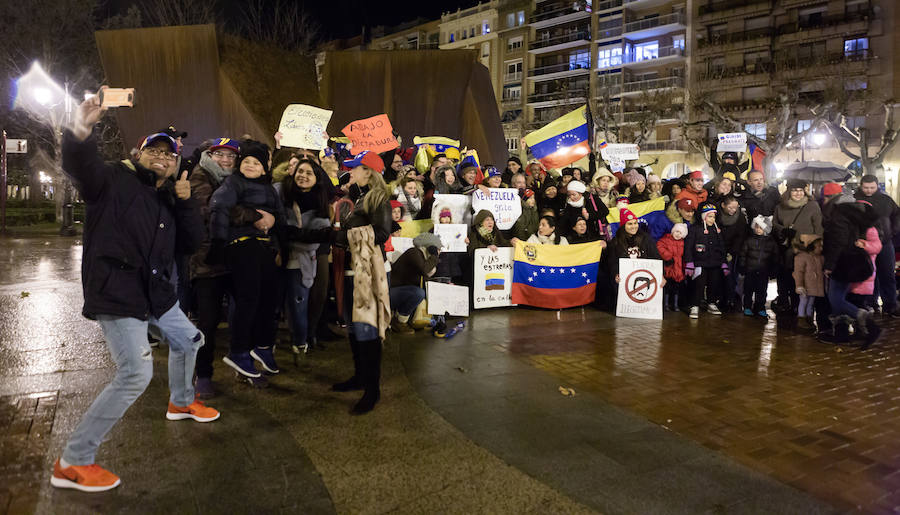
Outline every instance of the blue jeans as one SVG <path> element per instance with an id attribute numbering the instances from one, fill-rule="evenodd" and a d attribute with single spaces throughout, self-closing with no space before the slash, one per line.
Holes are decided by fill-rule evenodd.
<path id="1" fill-rule="evenodd" d="M 830 277 L 827 294 L 833 315 L 846 315 L 855 319 L 859 308 L 848 300 L 847 297 L 851 287 L 851 283 L 842 282 Z"/>
<path id="2" fill-rule="evenodd" d="M 876 289 L 875 294 L 881 297 L 884 311 L 893 311 L 897 306 L 897 289 L 895 273 L 895 248 L 890 240 L 883 243 L 882 249 L 876 257 L 875 261 L 876 275 Z"/>
<path id="3" fill-rule="evenodd" d="M 306 343 L 308 332 L 308 320 L 309 288 L 302 285 L 302 272 L 298 269 L 289 269 L 285 271 L 287 276 L 286 287 L 286 300 L 287 308 L 290 319 L 292 332 L 292 338 L 295 345 L 301 346 Z"/>
<path id="4" fill-rule="evenodd" d="M 195 400 L 192 379 L 197 350 L 205 343 L 203 335 L 184 314 L 177 303 L 158 319 L 151 316 L 147 322 L 133 318 L 104 315 L 97 316 L 105 337 L 111 357 L 116 364 L 116 373 L 113 379 L 93 402 L 70 437 L 63 453 L 63 459 L 71 465 L 88 465 L 94 463 L 96 452 L 104 437 L 146 388 L 153 377 L 152 352 L 147 339 L 148 327 L 168 342 L 169 348 L 168 362 L 170 402 L 178 406 L 187 406 Z"/>
<path id="5" fill-rule="evenodd" d="M 352 321 L 354 284 L 354 276 L 344 276 L 344 291 L 343 296 L 345 320 L 348 321 L 347 326 L 348 330 L 355 338 L 358 342 L 378 339 L 380 335 L 378 328 L 366 323 Z"/>
<path id="6" fill-rule="evenodd" d="M 389 288 L 389 294 L 391 307 L 400 315 L 404 316 L 408 316 L 412 315 L 416 308 L 425 298 L 425 290 L 419 287 L 410 285 Z"/>

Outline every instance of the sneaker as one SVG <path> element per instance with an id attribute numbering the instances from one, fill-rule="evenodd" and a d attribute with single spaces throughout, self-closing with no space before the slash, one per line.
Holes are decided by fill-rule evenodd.
<path id="1" fill-rule="evenodd" d="M 392 332 L 398 335 L 410 335 L 415 333 L 415 330 L 406 323 L 401 322 L 396 318 L 391 321 L 390 328 Z"/>
<path id="2" fill-rule="evenodd" d="M 274 359 L 274 355 L 271 347 L 257 347 L 250 352 L 250 356 L 261 364 L 262 368 L 270 374 L 278 374 L 280 371 Z"/>
<path id="3" fill-rule="evenodd" d="M 716 315 L 721 315 L 722 313 L 715 303 L 709 303 L 707 307 L 707 311 L 711 314 Z"/>
<path id="4" fill-rule="evenodd" d="M 195 394 L 196 398 L 203 399 L 209 399 L 215 396 L 216 393 L 211 378 L 198 376 L 194 385 Z"/>
<path id="5" fill-rule="evenodd" d="M 210 422 L 219 418 L 220 414 L 216 409 L 205 406 L 200 400 L 196 400 L 188 406 L 184 407 L 176 406 L 169 401 L 166 417 L 169 420 L 175 420 L 192 419 L 198 422 Z"/>
<path id="6" fill-rule="evenodd" d="M 900 307 L 895 307 L 894 309 L 887 311 L 888 310 L 883 311 L 883 316 L 888 316 L 891 318 L 900 318 Z"/>
<path id="7" fill-rule="evenodd" d="M 753 316 L 754 313 L 753 312 L 750 308 L 746 308 L 743 312 L 745 316 Z"/>
<path id="8" fill-rule="evenodd" d="M 699 317 L 699 306 L 693 306 L 690 308 L 690 312 L 689 317 L 693 319 L 698 319 Z"/>
<path id="9" fill-rule="evenodd" d="M 238 354 L 229 354 L 223 357 L 223 362 L 245 377 L 254 378 L 260 377 L 261 375 L 255 368 L 250 353 L 242 353 Z"/>
<path id="10" fill-rule="evenodd" d="M 112 473 L 95 464 L 83 466 L 77 466 L 73 465 L 62 469 L 59 458 L 54 465 L 54 470 L 51 480 L 51 485 L 58 488 L 67 488 L 74 489 L 86 492 L 101 492 L 117 487 L 121 482 L 120 478 Z"/>
<path id="11" fill-rule="evenodd" d="M 292 344 L 291 348 L 292 352 L 296 355 L 306 354 L 310 347 L 308 343 L 303 343 L 302 345 Z"/>
<path id="12" fill-rule="evenodd" d="M 766 310 L 762 310 L 757 313 L 757 314 L 759 317 L 768 319 L 768 314 Z"/>

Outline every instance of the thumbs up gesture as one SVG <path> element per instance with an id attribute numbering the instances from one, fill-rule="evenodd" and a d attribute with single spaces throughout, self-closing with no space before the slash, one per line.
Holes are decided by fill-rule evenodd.
<path id="1" fill-rule="evenodd" d="M 191 195 L 191 188 L 190 183 L 188 179 L 188 173 L 186 170 L 181 173 L 180 177 L 176 180 L 175 185 L 175 193 L 178 199 L 185 200 L 189 199 Z"/>

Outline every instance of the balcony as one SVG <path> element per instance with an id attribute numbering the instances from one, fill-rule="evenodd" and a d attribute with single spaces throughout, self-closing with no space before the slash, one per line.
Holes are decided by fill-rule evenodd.
<path id="1" fill-rule="evenodd" d="M 587 74 L 590 72 L 590 68 L 589 63 L 574 63 L 567 62 L 563 63 L 555 64 L 531 68 L 529 71 L 529 77 L 536 81 L 541 81 Z"/>
<path id="2" fill-rule="evenodd" d="M 785 43 L 800 39 L 823 36 L 842 36 L 848 33 L 864 31 L 868 29 L 872 13 L 866 11 L 850 14 L 841 14 L 797 22 L 784 24 L 777 27 L 777 34 L 780 42 Z"/>
<path id="3" fill-rule="evenodd" d="M 656 66 L 668 62 L 678 60 L 684 57 L 684 51 L 681 47 L 660 47 L 655 57 L 644 57 L 638 60 L 634 52 L 625 55 L 624 65 L 629 68 L 638 68 L 652 66 Z"/>
<path id="4" fill-rule="evenodd" d="M 625 3 L 626 8 L 633 9 L 648 9 L 661 6 L 665 4 L 670 3 L 670 0 L 625 0 L 624 5 Z"/>
<path id="5" fill-rule="evenodd" d="M 517 82 L 521 81 L 523 77 L 523 73 L 521 71 L 517 72 L 504 74 L 504 83 Z"/>
<path id="6" fill-rule="evenodd" d="M 591 1 L 580 0 L 580 1 L 565 3 L 557 3 L 543 6 L 535 10 L 530 19 L 531 25 L 538 29 L 573 21 L 589 17 L 591 13 Z"/>
<path id="7" fill-rule="evenodd" d="M 548 107 L 555 105 L 565 105 L 575 103 L 584 103 L 587 97 L 587 89 L 582 88 L 567 90 L 542 93 L 537 93 L 528 95 L 528 104 L 535 108 Z"/>
<path id="8" fill-rule="evenodd" d="M 770 9 L 772 4 L 771 0 L 707 0 L 706 4 L 699 7 L 699 16 L 703 17 L 707 15 L 718 14 L 724 14 L 724 11 L 729 11 L 733 9 L 743 8 L 749 6 L 752 8 L 746 10 L 750 11 Z"/>
<path id="9" fill-rule="evenodd" d="M 530 53 L 537 54 L 545 53 L 584 45 L 590 43 L 590 31 L 586 28 L 574 32 L 553 37 L 543 38 L 538 34 L 536 40 L 531 43 L 529 50 Z"/>
<path id="10" fill-rule="evenodd" d="M 666 77 L 641 81 L 628 82 L 624 83 L 622 87 L 623 95 L 633 94 L 660 89 L 677 88 L 684 88 L 684 77 Z"/>
<path id="11" fill-rule="evenodd" d="M 808 56 L 783 56 L 776 60 L 776 78 L 783 80 L 789 80 L 793 78 L 803 78 L 812 75 L 819 77 L 823 77 L 831 75 L 842 75 L 862 73 L 870 66 L 870 61 L 879 59 L 869 50 L 864 49 L 859 51 L 833 53 L 818 57 Z M 812 72 L 807 69 L 814 68 Z"/>
<path id="12" fill-rule="evenodd" d="M 765 39 L 769 39 L 775 35 L 775 30 L 769 26 L 757 29 L 727 34 L 722 34 L 698 41 L 698 49 L 704 49 L 710 47 L 718 47 L 727 46 L 754 40 Z M 716 48 L 718 51 L 722 48 Z"/>
<path id="13" fill-rule="evenodd" d="M 682 140 L 659 140 L 661 141 L 647 142 L 643 142 L 640 146 L 640 150 L 643 152 L 672 152 L 685 153 L 687 148 L 686 143 Z"/>
<path id="14" fill-rule="evenodd" d="M 618 117 L 620 123 L 629 124 L 639 123 L 643 121 L 648 121 L 655 118 L 655 124 L 660 124 L 671 123 L 679 120 L 681 109 L 672 109 L 659 113 L 654 113 L 646 110 L 636 111 L 628 111 L 621 113 Z"/>
<path id="15" fill-rule="evenodd" d="M 685 17 L 682 13 L 676 12 L 665 15 L 653 17 L 626 23 L 624 29 L 624 33 L 628 38 L 633 40 L 653 37 L 665 34 L 672 31 L 685 28 Z"/>
<path id="16" fill-rule="evenodd" d="M 502 97 L 501 102 L 501 106 L 504 108 L 511 108 L 520 106 L 522 102 L 521 96 L 517 97 Z"/>
<path id="17" fill-rule="evenodd" d="M 618 22 L 618 24 L 611 24 L 605 27 L 601 25 L 598 29 L 596 39 L 597 41 L 601 41 L 609 39 L 616 38 L 622 36 L 624 29 L 621 23 L 621 18 Z"/>
<path id="18" fill-rule="evenodd" d="M 607 0 L 605 1 L 601 1 L 596 4 L 596 11 L 600 12 L 617 8 L 621 7 L 623 4 L 623 0 Z"/>
<path id="19" fill-rule="evenodd" d="M 730 67 L 724 67 L 716 68 L 703 72 L 698 73 L 698 79 L 703 80 L 714 80 L 753 75 L 760 74 L 769 74 L 775 71 L 775 66 L 773 62 L 769 61 L 757 61 L 759 62 L 749 63 L 742 66 Z"/>

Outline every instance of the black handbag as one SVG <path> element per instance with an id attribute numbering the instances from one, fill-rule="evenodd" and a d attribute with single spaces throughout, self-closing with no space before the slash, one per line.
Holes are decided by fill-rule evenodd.
<path id="1" fill-rule="evenodd" d="M 839 256 L 831 276 L 833 279 L 846 283 L 853 283 L 865 281 L 872 276 L 874 272 L 874 268 L 871 257 L 864 249 L 854 246 L 843 250 Z"/>

